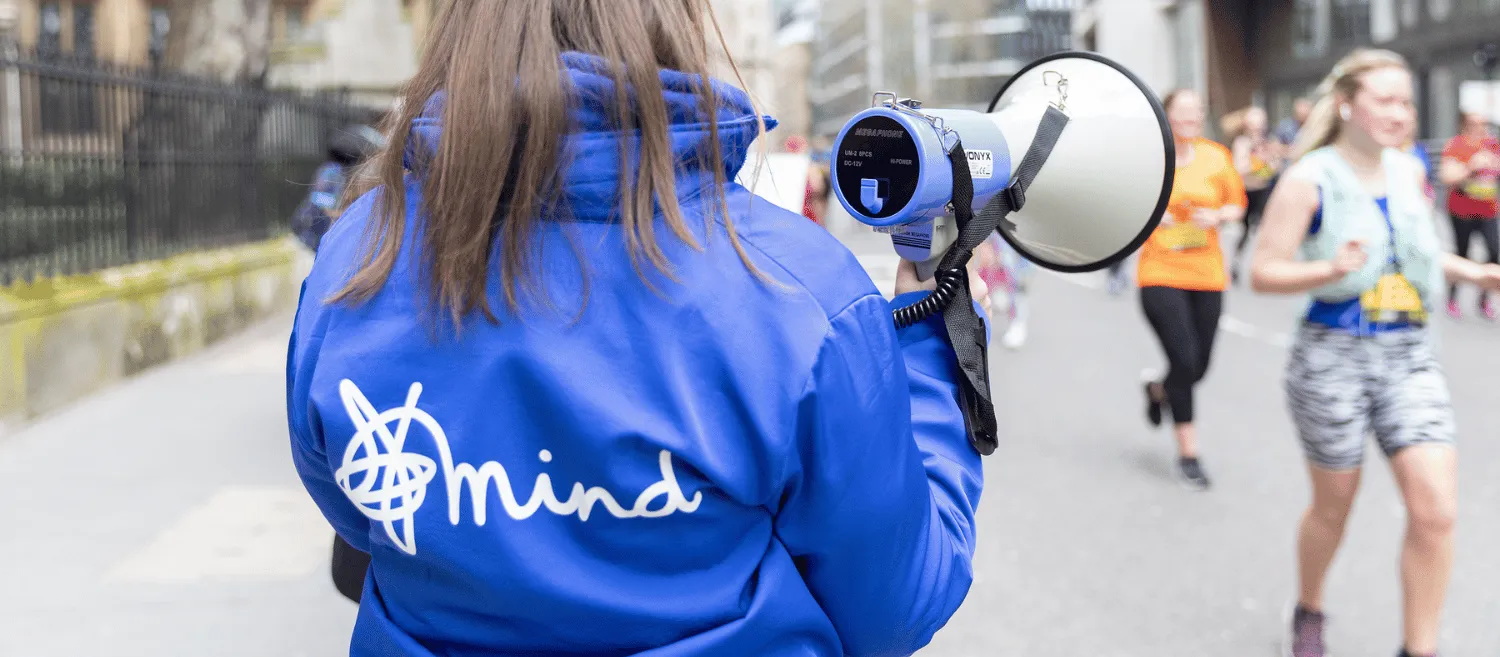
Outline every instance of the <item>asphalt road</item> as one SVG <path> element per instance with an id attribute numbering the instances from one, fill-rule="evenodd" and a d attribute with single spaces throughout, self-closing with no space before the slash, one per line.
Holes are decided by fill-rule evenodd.
<path id="1" fill-rule="evenodd" d="M 1205 463 L 1216 484 L 1210 493 L 1187 492 L 1170 480 L 1170 434 L 1145 427 L 1137 375 L 1162 360 L 1132 295 L 1109 298 L 1098 275 L 1062 277 L 1040 273 L 1034 281 L 1031 340 L 1022 350 L 992 355 L 1004 443 L 987 464 L 988 484 L 979 517 L 978 579 L 964 607 L 922 656 L 1193 657 L 1272 656 L 1294 584 L 1291 540 L 1308 488 L 1279 390 L 1286 342 L 1299 302 L 1232 292 L 1212 372 L 1201 390 L 1199 411 Z M 0 439 L 0 654 L 6 657 L 248 657 L 344 654 L 356 608 L 336 595 L 326 577 L 330 531 L 299 487 L 287 454 L 282 386 L 285 323 L 279 321 L 188 360 L 160 368 Z M 1443 349 L 1459 413 L 1462 473 L 1458 557 L 1443 646 L 1448 657 L 1493 657 L 1500 649 L 1500 403 L 1500 325 L 1443 322 Z M 1386 466 L 1372 449 L 1370 468 L 1329 593 L 1330 640 L 1341 656 L 1394 655 L 1399 637 L 1396 561 L 1403 515 Z M 895 262 L 879 236 L 851 232 L 848 242 L 888 290 Z"/>

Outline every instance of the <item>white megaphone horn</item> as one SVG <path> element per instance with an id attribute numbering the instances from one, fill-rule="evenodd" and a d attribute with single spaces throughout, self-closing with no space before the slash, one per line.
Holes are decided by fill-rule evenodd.
<path id="1" fill-rule="evenodd" d="M 1159 98 L 1125 67 L 1092 52 L 1065 52 L 1044 57 L 1025 66 L 1000 89 L 986 114 L 967 110 L 925 109 L 919 101 L 897 99 L 893 94 L 876 94 L 874 106 L 855 116 L 842 130 L 835 144 L 832 170 L 836 197 L 854 218 L 890 235 L 900 257 L 918 263 L 919 276 L 928 278 L 958 234 L 952 206 L 956 170 L 950 155 L 961 141 L 972 181 L 974 214 L 978 214 L 1004 193 L 1011 211 L 998 231 L 1024 258 L 1061 273 L 1099 270 L 1126 258 L 1143 244 L 1161 220 L 1171 194 L 1175 164 L 1174 143 Z M 1048 116 L 1056 129 L 1059 111 L 1066 116 L 1060 131 L 1054 129 L 1038 150 L 1038 130 Z M 1020 169 L 1029 154 L 1033 156 L 1030 171 Z"/>

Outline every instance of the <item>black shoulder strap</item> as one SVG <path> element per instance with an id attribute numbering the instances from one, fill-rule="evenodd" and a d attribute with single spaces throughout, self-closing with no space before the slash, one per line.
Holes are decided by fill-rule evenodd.
<path id="1" fill-rule="evenodd" d="M 1026 190 L 1044 165 L 1068 121 L 1068 116 L 1055 107 L 1049 106 L 1034 140 L 1008 188 L 985 206 L 977 216 L 972 211 L 974 187 L 967 157 L 960 140 L 950 153 L 954 184 L 952 205 L 957 221 L 959 236 L 940 262 L 939 271 L 962 270 L 970 260 L 973 251 L 1003 224 L 1010 232 L 1016 228 L 1007 216 L 1024 205 Z M 990 455 L 998 446 L 997 425 L 990 389 L 987 336 L 983 322 L 974 309 L 965 275 L 954 299 L 943 310 L 948 333 L 964 378 L 960 382 L 960 401 L 970 442 L 981 455 Z"/>

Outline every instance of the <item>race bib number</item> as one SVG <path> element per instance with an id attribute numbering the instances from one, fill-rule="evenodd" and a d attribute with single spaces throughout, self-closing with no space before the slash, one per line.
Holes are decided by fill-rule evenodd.
<path id="1" fill-rule="evenodd" d="M 1495 200 L 1500 194 L 1500 181 L 1493 177 L 1486 176 L 1464 184 L 1461 189 L 1464 196 L 1481 201 L 1488 201 Z"/>
<path id="2" fill-rule="evenodd" d="M 1365 292 L 1361 297 L 1361 305 L 1366 321 L 1380 323 L 1397 323 L 1404 322 L 1418 324 L 1426 322 L 1425 310 L 1420 295 L 1411 283 L 1403 274 L 1391 273 L 1381 277 L 1374 288 Z"/>
<path id="3" fill-rule="evenodd" d="M 1205 248 L 1210 244 L 1208 231 L 1194 224 L 1188 223 L 1175 223 L 1170 225 L 1163 225 L 1158 232 L 1159 243 L 1165 248 L 1176 251 L 1184 251 Z"/>

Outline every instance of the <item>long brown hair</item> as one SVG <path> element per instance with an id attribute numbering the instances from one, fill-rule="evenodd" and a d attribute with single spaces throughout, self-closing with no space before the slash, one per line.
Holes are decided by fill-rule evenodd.
<path id="1" fill-rule="evenodd" d="M 503 242 L 499 263 L 506 308 L 517 313 L 523 295 L 537 292 L 537 251 L 533 242 L 539 220 L 566 219 L 567 208 L 560 207 L 564 144 L 570 131 L 569 110 L 574 102 L 561 59 L 563 51 L 577 51 L 600 56 L 614 83 L 613 119 L 620 133 L 639 135 L 633 154 L 621 138 L 618 214 L 637 273 L 647 282 L 643 261 L 673 279 L 672 267 L 661 246 L 654 217 L 658 213 L 676 238 L 701 251 L 678 202 L 668 107 L 658 75 L 662 68 L 696 75 L 696 91 L 709 135 L 697 154 L 697 165 L 713 173 L 715 185 L 703 195 L 706 235 L 721 220 L 741 261 L 759 276 L 740 243 L 724 203 L 725 166 L 716 118 L 720 99 L 711 85 L 709 28 L 722 50 L 725 42 L 708 0 L 447 0 L 434 20 L 417 73 L 403 90 L 399 111 L 392 113 L 389 144 L 349 190 L 345 203 L 378 188 L 361 267 L 331 301 L 362 303 L 377 295 L 388 280 L 400 252 L 407 223 L 403 157 L 408 148 L 409 128 L 438 92 L 445 95 L 442 111 L 444 134 L 432 155 L 409 163 L 422 184 L 422 251 L 429 299 L 457 325 L 477 310 L 490 322 L 498 321 L 488 299 L 487 283 L 494 240 Z M 743 84 L 731 58 L 729 67 Z"/>
<path id="2" fill-rule="evenodd" d="M 1363 76 L 1367 73 L 1386 68 L 1408 68 L 1405 59 L 1392 51 L 1376 49 L 1357 49 L 1340 60 L 1320 84 L 1316 93 L 1318 98 L 1293 144 L 1291 159 L 1295 161 L 1312 151 L 1333 144 L 1341 134 L 1344 121 L 1340 116 L 1339 104 L 1352 102 L 1361 88 Z"/>

